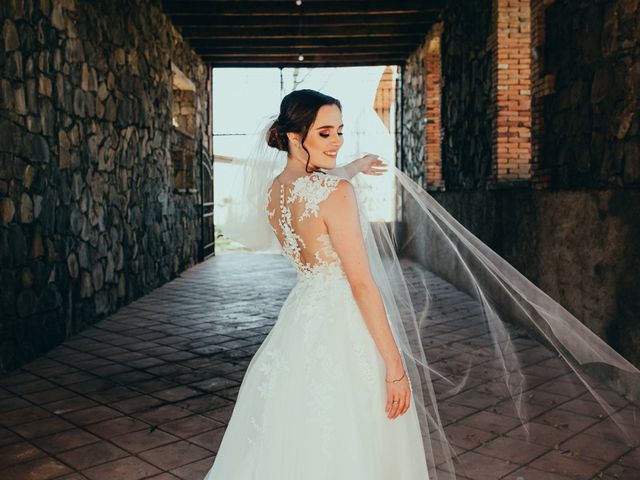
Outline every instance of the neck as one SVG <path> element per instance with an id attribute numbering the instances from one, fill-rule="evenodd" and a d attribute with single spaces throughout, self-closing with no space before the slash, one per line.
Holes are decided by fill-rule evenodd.
<path id="1" fill-rule="evenodd" d="M 289 155 L 287 159 L 287 163 L 285 169 L 287 171 L 293 174 L 298 175 L 308 175 L 309 173 L 305 170 L 306 164 L 306 160 Z M 315 170 L 314 166 L 309 162 L 309 170 Z"/>

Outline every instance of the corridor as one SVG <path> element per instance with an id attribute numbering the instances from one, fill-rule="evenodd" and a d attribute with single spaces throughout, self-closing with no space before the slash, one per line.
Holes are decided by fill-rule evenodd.
<path id="1" fill-rule="evenodd" d="M 0 380 L 0 478 L 15 480 L 74 480 L 201 479 L 212 463 L 248 363 L 275 322 L 280 306 L 295 281 L 295 272 L 283 257 L 271 255 L 221 254 L 184 272 L 181 276 L 152 292 Z M 491 390 L 496 371 L 483 364 L 479 354 L 468 388 L 440 402 L 441 414 L 450 440 L 458 453 L 460 479 L 491 480 L 640 479 L 640 447 L 621 437 L 583 387 L 575 383 L 546 349 L 515 329 L 511 331 L 529 381 L 536 386 L 525 394 L 534 407 L 529 412 L 530 443 L 524 443 L 524 430 L 508 401 L 494 403 L 495 391 Z M 425 335 L 425 348 L 437 357 L 437 344 L 454 342 L 473 351 L 477 341 L 478 305 L 471 298 L 407 260 L 404 268 L 426 275 L 434 309 L 447 315 Z M 605 388 L 601 392 L 636 437 L 640 437 L 635 411 L 623 398 Z M 440 358 L 436 363 L 446 370 L 448 361 L 455 368 L 455 359 Z"/>

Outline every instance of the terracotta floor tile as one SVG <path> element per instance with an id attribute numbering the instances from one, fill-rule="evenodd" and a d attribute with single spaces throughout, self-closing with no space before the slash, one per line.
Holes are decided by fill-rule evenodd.
<path id="1" fill-rule="evenodd" d="M 17 434 L 8 429 L 4 427 L 0 427 L 0 446 L 4 446 L 16 443 L 22 440 Z"/>
<path id="2" fill-rule="evenodd" d="M 218 408 L 205 412 L 204 415 L 215 420 L 224 423 L 222 424 L 227 424 L 232 415 L 235 406 L 236 405 L 232 404 L 221 408 Z"/>
<path id="3" fill-rule="evenodd" d="M 33 443 L 43 450 L 49 453 L 56 453 L 99 441 L 100 439 L 94 435 L 84 430 L 77 428 L 68 430 L 33 440 Z"/>
<path id="4" fill-rule="evenodd" d="M 122 448 L 132 453 L 138 453 L 142 451 L 151 449 L 164 444 L 176 442 L 180 439 L 159 429 L 149 430 L 151 429 L 145 429 L 116 436 L 111 438 L 110 441 Z"/>
<path id="5" fill-rule="evenodd" d="M 225 427 L 220 427 L 194 436 L 189 438 L 189 441 L 198 445 L 212 452 L 217 453 L 225 431 Z"/>
<path id="6" fill-rule="evenodd" d="M 159 469 L 136 457 L 130 456 L 86 469 L 82 473 L 91 480 L 137 480 L 161 473 Z"/>
<path id="7" fill-rule="evenodd" d="M 102 440 L 101 441 L 57 454 L 57 457 L 62 461 L 78 470 L 86 469 L 93 466 L 111 461 L 120 458 L 128 456 L 127 452 L 106 441 Z"/>
<path id="8" fill-rule="evenodd" d="M 28 442 L 19 442 L 0 448 L 0 470 L 9 466 L 25 462 L 44 456 L 46 452 L 44 452 Z"/>
<path id="9" fill-rule="evenodd" d="M 496 435 L 489 432 L 460 424 L 452 424 L 444 428 L 450 443 L 458 447 L 465 449 L 473 449 L 494 438 Z"/>
<path id="10" fill-rule="evenodd" d="M 518 465 L 486 456 L 473 452 L 466 452 L 459 456 L 455 463 L 456 473 L 474 480 L 495 480 L 504 476 L 518 468 Z"/>
<path id="11" fill-rule="evenodd" d="M 194 416 L 187 417 L 163 424 L 160 429 L 182 438 L 188 438 L 193 436 L 222 426 L 221 423 L 201 415 L 192 415 Z"/>
<path id="12" fill-rule="evenodd" d="M 12 480 L 47 480 L 59 477 L 72 471 L 69 467 L 58 461 L 49 457 L 43 457 L 24 463 L 18 464 L 3 470 L 0 473 L 3 479 Z"/>
<path id="13" fill-rule="evenodd" d="M 148 411 L 140 412 L 131 415 L 132 416 L 153 425 L 159 425 L 180 418 L 187 416 L 192 413 L 188 410 L 170 405 L 164 405 L 157 408 L 152 409 Z"/>
<path id="14" fill-rule="evenodd" d="M 30 402 L 37 405 L 51 404 L 51 402 L 59 401 L 66 399 L 70 399 L 76 395 L 74 392 L 65 388 L 61 387 L 55 387 L 55 388 L 34 393 L 29 394 L 25 394 L 23 397 Z"/>
<path id="15" fill-rule="evenodd" d="M 164 403 L 163 400 L 147 395 L 140 395 L 128 399 L 117 402 L 111 404 L 111 407 L 127 414 L 148 410 L 153 407 L 156 407 Z"/>
<path id="16" fill-rule="evenodd" d="M 626 465 L 615 464 L 607 467 L 605 471 L 605 476 L 602 478 L 606 478 L 608 480 L 636 480 L 640 479 L 640 465 L 637 465 L 637 469 Z"/>
<path id="17" fill-rule="evenodd" d="M 638 446 L 638 439 L 640 439 L 640 428 L 627 425 L 623 425 L 625 432 L 622 431 L 619 426 L 609 419 L 606 419 L 591 426 L 584 431 L 584 433 L 616 443 L 625 443 L 631 446 Z"/>
<path id="18" fill-rule="evenodd" d="M 15 396 L 14 394 L 7 392 L 9 396 L 0 400 L 0 414 L 5 415 L 9 412 L 31 406 L 32 403 L 21 397 Z"/>
<path id="19" fill-rule="evenodd" d="M 103 405 L 100 405 L 81 410 L 76 410 L 63 415 L 64 418 L 78 425 L 86 425 L 103 421 L 121 416 L 121 413 L 109 407 Z"/>
<path id="20" fill-rule="evenodd" d="M 74 398 L 68 398 L 45 404 L 42 407 L 57 415 L 61 415 L 78 410 L 89 408 L 97 405 L 96 402 L 88 398 L 77 396 L 72 397 Z"/>
<path id="21" fill-rule="evenodd" d="M 54 416 L 53 416 L 23 424 L 12 427 L 14 431 L 25 438 L 32 439 L 55 433 L 73 428 L 74 425 L 61 418 Z"/>
<path id="22" fill-rule="evenodd" d="M 103 438 L 111 438 L 118 435 L 147 428 L 149 428 L 149 424 L 133 418 L 123 416 L 94 424 L 88 425 L 86 429 Z"/>
<path id="23" fill-rule="evenodd" d="M 171 473 L 183 480 L 202 479 L 207 473 L 210 469 L 213 463 L 213 455 L 211 457 L 202 459 L 202 460 L 191 463 L 175 469 L 171 470 Z"/>
<path id="24" fill-rule="evenodd" d="M 537 423 L 545 424 L 550 426 L 575 432 L 578 432 L 583 430 L 597 422 L 599 420 L 590 417 L 559 409 L 553 409 L 535 418 L 534 421 Z"/>
<path id="25" fill-rule="evenodd" d="M 608 463 L 615 461 L 630 450 L 629 446 L 625 444 L 613 442 L 600 438 L 585 434 L 578 434 L 560 445 L 560 450 L 564 452 L 569 452 L 576 457 L 582 456 L 589 457 Z M 593 447 L 597 444 L 597 448 Z"/>
<path id="26" fill-rule="evenodd" d="M 496 414 L 489 411 L 482 411 L 458 421 L 460 424 L 472 427 L 489 432 L 497 434 L 501 434 L 512 429 L 521 423 L 519 420 L 514 418 Z"/>
<path id="27" fill-rule="evenodd" d="M 141 453 L 139 456 L 145 459 L 145 460 L 163 470 L 171 470 L 176 468 L 193 462 L 201 459 L 210 457 L 211 452 L 186 441 L 182 441 L 155 448 Z"/>
<path id="28" fill-rule="evenodd" d="M 502 480 L 575 480 L 575 477 L 570 477 L 558 474 L 553 473 L 545 472 L 528 467 L 523 467 L 505 476 Z"/>
<path id="29" fill-rule="evenodd" d="M 474 452 L 504 460 L 520 465 L 524 465 L 539 456 L 550 450 L 549 447 L 542 446 L 508 437 L 501 436 L 490 441 L 476 448 Z"/>
<path id="30" fill-rule="evenodd" d="M 591 479 L 606 466 L 606 463 L 585 457 L 573 457 L 570 452 L 564 453 L 558 450 L 554 450 L 531 462 L 529 467 L 546 472 L 582 479 Z"/>
<path id="31" fill-rule="evenodd" d="M 633 449 L 624 455 L 619 462 L 622 465 L 634 468 L 640 469 L 640 447 L 633 448 Z"/>
<path id="32" fill-rule="evenodd" d="M 510 431 L 505 434 L 506 436 L 529 442 L 546 447 L 554 447 L 569 438 L 576 434 L 566 429 L 530 422 L 523 426 L 519 426 Z"/>
<path id="33" fill-rule="evenodd" d="M 40 407 L 34 406 L 27 406 L 29 407 L 15 409 L 7 412 L 0 415 L 0 424 L 9 427 L 26 423 L 52 416 L 52 413 Z"/>
<path id="34" fill-rule="evenodd" d="M 48 390 L 54 388 L 56 385 L 47 380 L 42 379 L 38 378 L 38 379 L 24 383 L 22 383 L 15 385 L 9 385 L 4 388 L 15 394 L 20 395 Z"/>

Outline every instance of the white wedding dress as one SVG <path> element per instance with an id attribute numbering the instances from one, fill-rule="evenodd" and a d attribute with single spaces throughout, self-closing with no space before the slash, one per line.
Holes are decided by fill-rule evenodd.
<path id="1" fill-rule="evenodd" d="M 314 173 L 285 184 L 275 181 L 269 191 L 267 215 L 285 254 L 294 264 L 298 273 L 298 281 L 284 303 L 274 326 L 250 362 L 238 394 L 237 401 L 215 460 L 204 480 L 425 480 L 429 478 L 419 423 L 414 400 L 406 413 L 391 421 L 384 410 L 386 400 L 385 365 L 364 322 L 323 221 L 318 215 L 323 202 L 335 190 L 340 178 L 330 174 Z M 341 212 L 322 212 L 327 216 Z"/>

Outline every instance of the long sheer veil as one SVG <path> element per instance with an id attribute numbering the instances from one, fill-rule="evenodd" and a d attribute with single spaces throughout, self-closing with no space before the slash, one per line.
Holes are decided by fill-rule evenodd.
<path id="1" fill-rule="evenodd" d="M 365 218 L 364 237 L 371 270 L 382 295 L 389 322 L 403 357 L 420 423 L 431 480 L 454 479 L 464 474 L 465 464 L 456 460 L 456 450 L 448 440 L 447 426 L 450 422 L 438 407 L 440 403 L 478 385 L 477 368 L 490 380 L 483 385 L 484 394 L 492 405 L 500 405 L 522 424 L 525 440 L 531 406 L 538 407 L 528 392 L 541 381 L 540 372 L 531 367 L 531 346 L 540 341 L 547 349 L 548 359 L 567 371 L 564 388 L 585 388 L 599 404 L 603 415 L 615 424 L 617 432 L 629 441 L 638 441 L 636 429 L 628 428 L 629 421 L 619 418 L 619 403 L 613 402 L 607 392 L 610 385 L 638 394 L 640 372 L 559 304 L 547 295 L 459 223 L 424 190 L 403 172 L 393 167 L 384 176 L 373 179 L 357 177 L 352 180 L 356 189 L 360 211 Z M 274 177 L 285 167 L 286 154 L 267 147 L 265 137 L 274 115 L 258 131 L 256 146 L 248 158 L 236 161 L 232 199 L 223 233 L 255 251 L 281 252 L 265 213 L 267 189 Z M 439 278 L 466 294 L 467 302 L 449 308 L 460 310 L 454 319 L 434 303 L 430 285 L 433 278 Z M 418 268 L 399 258 L 407 253 L 426 268 Z M 353 173 L 346 166 L 329 172 L 349 178 Z M 456 334 L 464 323 L 467 327 L 464 335 Z M 374 200 L 386 197 L 386 206 Z M 360 147 L 367 147 L 363 138 Z"/>

